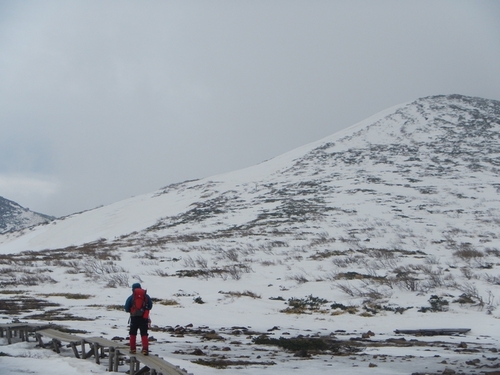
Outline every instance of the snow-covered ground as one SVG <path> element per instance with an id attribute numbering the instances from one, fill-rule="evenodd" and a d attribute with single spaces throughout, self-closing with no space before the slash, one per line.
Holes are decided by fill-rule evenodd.
<path id="1" fill-rule="evenodd" d="M 167 281 L 160 285 L 153 276 L 142 282 L 154 298 L 183 294 L 187 296 L 177 297 L 178 305 L 166 306 L 156 303 L 152 311 L 153 324 L 151 350 L 155 354 L 193 374 L 216 374 L 222 370 L 196 364 L 191 361 L 200 360 L 224 359 L 234 361 L 247 361 L 259 364 L 229 366 L 226 372 L 251 375 L 264 373 L 275 374 L 314 372 L 319 373 L 339 372 L 357 374 L 393 374 L 436 373 L 447 368 L 468 373 L 485 365 L 494 366 L 499 364 L 496 351 L 499 338 L 497 316 L 488 315 L 476 307 L 463 308 L 454 303 L 448 312 L 424 313 L 411 309 L 402 313 L 384 312 L 372 317 L 363 317 L 358 314 L 331 315 L 331 313 L 285 314 L 278 311 L 287 307 L 283 301 L 270 300 L 269 297 L 305 296 L 310 295 L 330 297 L 336 294 L 329 283 L 322 282 L 299 285 L 285 282 L 280 286 L 263 272 L 258 278 L 252 278 L 248 284 L 236 281 L 186 279 Z M 92 293 L 94 297 L 73 302 L 64 297 L 50 297 L 50 301 L 59 302 L 75 317 L 86 317 L 94 320 L 57 322 L 69 328 L 86 331 L 88 336 L 102 336 L 110 339 L 127 336 L 127 314 L 121 311 L 104 309 L 107 304 L 122 304 L 129 293 L 127 289 L 97 290 L 86 285 L 79 288 L 72 285 L 65 292 L 86 294 Z M 2 339 L 0 351 L 10 356 L 1 358 L 3 373 L 47 374 L 48 369 L 55 374 L 106 373 L 106 366 L 93 364 L 93 359 L 83 360 L 74 358 L 71 348 L 64 348 L 61 355 L 46 349 L 37 348 L 34 340 L 6 345 L 6 339 Z M 294 353 L 272 346 L 256 344 L 251 340 L 264 333 L 273 338 L 290 338 L 302 335 L 309 337 L 332 337 L 349 342 L 350 338 L 359 338 L 370 330 L 375 335 L 359 342 L 367 345 L 361 352 L 340 356 L 328 352 L 320 354 L 312 352 L 308 358 L 295 357 Z M 416 329 L 421 328 L 472 328 L 466 335 L 421 337 L 393 333 L 395 329 Z M 398 293 L 393 299 L 401 306 L 416 305 L 410 294 Z M 239 290 L 243 293 L 243 288 L 261 296 L 261 298 L 235 297 L 220 293 Z M 405 338 L 404 346 L 392 346 L 387 339 Z M 175 326 L 186 327 L 181 336 L 166 329 Z M 222 339 L 207 339 L 204 334 L 214 330 Z M 201 296 L 205 304 L 194 303 L 192 296 Z M 44 288 L 34 288 L 33 294 L 44 292 Z M 128 367 L 122 364 L 120 371 L 126 371 Z M 204 354 L 193 354 L 199 349 Z M 40 321 L 25 319 L 32 322 Z"/>
<path id="2" fill-rule="evenodd" d="M 365 297 L 350 297 L 337 288 L 343 280 L 314 280 L 299 282 L 289 275 L 298 270 L 308 277 L 318 273 L 319 262 L 309 259 L 290 259 L 281 265 L 267 265 L 271 262 L 279 263 L 280 256 L 262 254 L 262 260 L 252 262 L 252 271 L 238 279 L 217 277 L 205 278 L 154 275 L 159 266 L 170 275 L 181 261 L 147 259 L 147 254 L 129 251 L 123 253 L 119 264 L 130 266 L 130 274 L 137 273 L 136 279 L 130 278 L 130 283 L 139 279 L 156 301 L 151 314 L 153 322 L 151 349 L 153 353 L 193 374 L 214 374 L 222 370 L 197 364 L 192 361 L 222 359 L 234 361 L 247 361 L 258 364 L 228 366 L 225 372 L 247 374 L 271 374 L 300 373 L 311 370 L 321 374 L 336 371 L 357 374 L 390 374 L 433 373 L 449 368 L 459 371 L 477 370 L 479 365 L 497 366 L 498 330 L 498 313 L 495 300 L 489 305 L 452 303 L 463 292 L 444 287 L 426 293 L 406 291 L 395 286 L 375 302 L 382 305 L 408 308 L 403 314 L 381 310 L 372 315 L 363 309 Z M 32 323 L 53 323 L 85 332 L 84 336 L 100 336 L 110 339 L 122 338 L 126 343 L 128 315 L 119 309 L 130 293 L 129 287 L 107 288 L 88 279 L 84 273 L 67 273 L 69 267 L 47 265 L 45 272 L 58 283 L 18 287 L 19 294 L 60 304 L 53 307 L 10 314 L 2 312 L 3 322 L 10 322 L 13 317 Z M 21 373 L 46 374 L 47 368 L 66 374 L 105 373 L 107 366 L 94 364 L 92 360 L 75 359 L 70 348 L 64 348 L 62 356 L 36 347 L 35 342 L 18 342 L 8 346 L 2 338 L 0 351 L 12 357 L 0 357 L 2 368 Z M 370 331 L 375 334 L 362 342 L 367 345 L 361 352 L 343 356 L 311 352 L 308 358 L 295 357 L 293 353 L 274 346 L 256 344 L 252 341 L 263 333 L 272 338 L 319 337 L 333 337 L 339 340 L 358 338 Z M 420 329 L 425 328 L 471 328 L 467 335 L 423 337 L 394 334 L 395 329 Z M 284 313 L 290 298 L 302 299 L 313 296 L 329 300 L 317 311 L 307 311 L 303 314 Z M 447 312 L 419 312 L 420 307 L 428 307 L 430 295 L 439 295 L 450 302 Z M 349 314 L 329 307 L 335 302 L 358 307 L 356 314 Z M 392 346 L 387 339 L 419 340 L 412 346 Z M 205 333 L 213 331 L 221 336 L 221 340 L 206 338 Z M 56 310 L 54 315 L 39 319 L 33 316 Z M 186 327 L 181 336 L 171 331 L 174 327 Z M 443 342 L 423 347 L 417 343 L 436 341 Z M 67 298 L 72 295 L 90 295 L 82 299 Z M 498 296 L 498 286 L 489 285 L 492 291 Z M 418 259 L 409 258 L 398 262 L 413 262 Z M 485 289 L 479 289 L 479 294 L 486 298 Z M 68 313 L 68 320 L 58 321 Z M 127 365 L 122 365 L 119 370 L 126 371 Z M 195 303 L 196 297 L 205 303 Z M 474 280 L 477 287 L 484 284 Z M 349 285 L 356 286 L 355 281 L 349 281 Z M 193 354 L 200 349 L 204 354 Z M 464 341 L 467 349 L 460 348 Z"/>

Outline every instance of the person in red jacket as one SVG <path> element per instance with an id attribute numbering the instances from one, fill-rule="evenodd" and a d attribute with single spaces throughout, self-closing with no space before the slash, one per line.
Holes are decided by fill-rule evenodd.
<path id="1" fill-rule="evenodd" d="M 130 314 L 130 328 L 129 332 L 130 348 L 130 353 L 136 353 L 136 339 L 138 330 L 140 331 L 142 346 L 142 354 L 149 355 L 148 327 L 150 322 L 149 317 L 149 313 L 152 308 L 152 301 L 146 290 L 142 289 L 140 283 L 134 283 L 132 286 L 132 295 L 127 298 L 124 308 L 126 312 Z"/>

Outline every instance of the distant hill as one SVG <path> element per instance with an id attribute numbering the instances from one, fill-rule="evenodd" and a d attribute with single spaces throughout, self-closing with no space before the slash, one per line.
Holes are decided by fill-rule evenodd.
<path id="1" fill-rule="evenodd" d="M 31 211 L 28 209 L 23 207 L 17 203 L 0 196 L 0 234 L 8 232 L 17 231 L 25 228 L 44 223 L 47 223 L 55 219 L 53 217 Z"/>

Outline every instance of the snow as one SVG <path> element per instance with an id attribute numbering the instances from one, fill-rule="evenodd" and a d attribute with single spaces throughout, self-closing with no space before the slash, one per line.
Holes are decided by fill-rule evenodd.
<path id="1" fill-rule="evenodd" d="M 60 309 L 68 309 L 44 320 L 87 332 L 82 336 L 127 337 L 127 314 L 119 309 L 130 293 L 128 285 L 110 285 L 112 276 L 124 277 L 129 285 L 138 280 L 156 301 L 151 316 L 153 323 L 151 350 L 156 354 L 193 374 L 215 374 L 222 371 L 192 362 L 200 357 L 191 354 L 195 348 L 207 353 L 204 359 L 223 357 L 265 363 L 229 367 L 225 372 L 249 375 L 304 373 L 394 374 L 437 373 L 449 367 L 457 371 L 478 371 L 476 366 L 465 363 L 479 358 L 481 365 L 494 365 L 500 335 L 497 331 L 499 284 L 487 280 L 498 276 L 498 214 L 500 207 L 497 190 L 499 175 L 490 165 L 472 173 L 458 154 L 448 172 L 437 173 L 428 168 L 449 165 L 431 161 L 434 156 L 446 159 L 437 140 L 446 132 L 435 124 L 458 119 L 446 106 L 460 99 L 436 98 L 399 105 L 329 137 L 250 168 L 195 181 L 189 181 L 12 234 L 0 236 L 1 291 L 0 302 L 14 296 L 33 297 L 60 304 L 56 307 L 10 314 L 0 311 L 0 318 L 6 323 L 15 318 L 35 324 L 41 322 L 32 315 Z M 75 359 L 67 347 L 60 355 L 37 347 L 33 341 L 8 344 L 0 338 L 1 371 L 37 374 L 51 373 L 68 375 L 106 372 L 106 368 L 91 361 Z M 291 351 L 252 343 L 260 333 L 276 338 L 329 336 L 348 341 L 370 331 L 375 334 L 369 341 L 379 343 L 352 355 L 313 354 L 308 358 L 295 357 Z M 329 300 L 319 310 L 301 314 L 283 312 L 290 298 L 300 299 L 311 295 Z M 394 329 L 471 328 L 466 335 L 425 337 L 395 334 Z M 398 268 L 415 271 L 420 286 L 412 291 L 392 281 Z M 208 340 L 191 331 L 180 337 L 165 328 L 191 326 L 202 331 L 215 330 L 225 341 Z M 10 283 L 23 274 L 37 275 L 41 272 L 57 282 L 30 285 Z M 423 312 L 433 294 L 449 301 L 447 312 Z M 417 147 L 420 161 L 408 161 L 408 154 L 386 151 L 395 145 Z M 402 314 L 380 309 L 374 314 L 367 313 L 368 300 L 385 307 L 397 306 L 406 309 Z M 93 264 L 98 267 L 112 264 L 121 270 L 89 276 L 86 267 Z M 392 338 L 415 340 L 428 345 L 390 346 L 385 340 Z M 459 248 L 480 250 L 482 257 L 461 258 L 453 255 Z M 238 274 L 209 274 L 242 264 L 249 266 Z M 453 302 L 464 292 L 477 295 L 474 304 Z M 329 308 L 334 302 L 359 309 L 352 314 Z M 382 296 L 376 299 L 356 293 L 356 288 L 365 293 L 371 288 Z M 199 277 L 180 276 L 184 270 L 206 272 Z M 354 272 L 367 278 L 339 278 L 339 274 Z M 70 299 L 65 293 L 89 295 L 86 299 Z M 74 316 L 65 322 L 57 320 L 64 312 Z M 101 240 L 95 254 L 87 244 Z M 245 327 L 249 333 L 235 334 L 236 327 Z M 474 144 L 461 146 L 474 154 Z M 471 350 L 459 350 L 463 341 Z M 373 283 L 373 276 L 388 282 Z M 474 108 L 464 99 L 463 108 Z M 177 302 L 169 305 L 159 303 L 166 300 Z M 425 286 L 434 277 L 434 285 Z M 375 157 L 388 158 L 386 163 Z M 343 290 L 351 288 L 352 296 Z M 194 302 L 200 297 L 204 304 Z"/>

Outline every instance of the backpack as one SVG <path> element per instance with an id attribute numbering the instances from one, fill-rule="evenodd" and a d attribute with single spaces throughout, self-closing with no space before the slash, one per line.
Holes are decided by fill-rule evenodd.
<path id="1" fill-rule="evenodd" d="M 131 308 L 130 307 L 130 312 L 131 316 L 144 316 L 146 311 L 147 303 L 147 299 L 146 295 L 147 291 L 143 289 L 139 288 L 135 288 L 133 292 Z"/>

